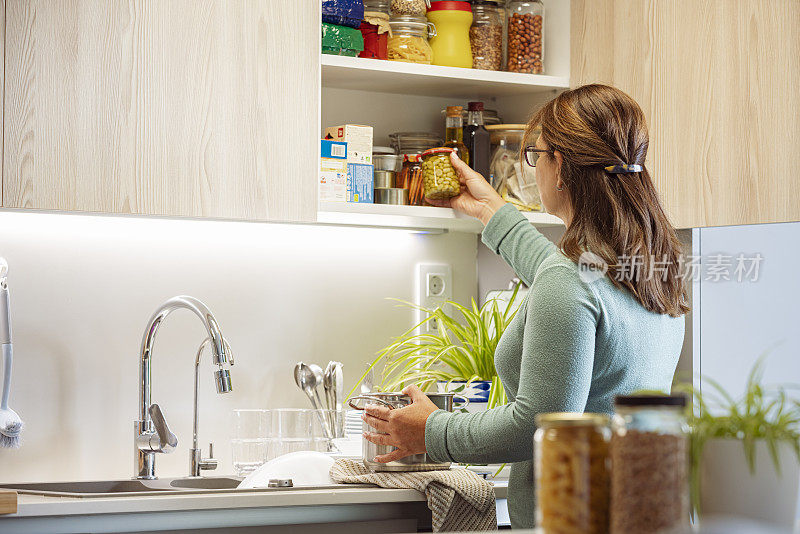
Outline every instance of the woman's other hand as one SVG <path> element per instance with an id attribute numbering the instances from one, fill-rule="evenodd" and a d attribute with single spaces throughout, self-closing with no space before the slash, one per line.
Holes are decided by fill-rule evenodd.
<path id="1" fill-rule="evenodd" d="M 373 460 L 380 463 L 386 463 L 412 455 L 426 453 L 425 438 L 425 427 L 428 416 L 439 408 L 416 386 L 409 386 L 402 392 L 412 398 L 412 404 L 398 409 L 391 409 L 385 406 L 367 405 L 362 419 L 370 426 L 379 432 L 364 432 L 363 437 L 374 444 L 397 447 L 390 454 L 378 456 Z"/>
<path id="2" fill-rule="evenodd" d="M 494 213 L 506 203 L 489 183 L 480 174 L 473 170 L 453 152 L 451 156 L 451 162 L 461 183 L 461 194 L 448 199 L 426 200 L 432 205 L 442 207 L 450 207 L 480 220 L 485 226 Z"/>

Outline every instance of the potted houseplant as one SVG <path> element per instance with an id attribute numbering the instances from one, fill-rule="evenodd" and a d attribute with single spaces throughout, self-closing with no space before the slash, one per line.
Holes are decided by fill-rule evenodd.
<path id="1" fill-rule="evenodd" d="M 519 290 L 518 284 L 513 291 L 506 307 L 502 311 L 497 299 L 489 299 L 480 307 L 472 300 L 470 308 L 449 300 L 444 306 L 430 309 L 397 299 L 402 305 L 421 311 L 424 317 L 420 322 L 404 332 L 378 353 L 377 358 L 372 362 L 364 376 L 383 364 L 377 388 L 383 391 L 401 390 L 405 385 L 416 384 L 425 392 L 436 386 L 439 391 L 451 391 L 476 401 L 473 408 L 483 406 L 490 408 L 507 403 L 505 392 L 494 365 L 494 354 L 501 335 L 516 313 L 517 307 L 513 305 Z M 438 327 L 434 333 L 420 332 L 421 327 L 432 321 L 438 321 Z"/>
<path id="2" fill-rule="evenodd" d="M 754 365 L 748 377 L 745 391 L 741 398 L 735 399 L 718 383 L 703 376 L 704 392 L 693 389 L 694 412 L 691 417 L 692 435 L 692 491 L 695 508 L 702 516 L 709 515 L 741 516 L 777 524 L 791 529 L 795 523 L 800 482 L 800 404 L 788 394 L 786 386 L 766 386 L 762 384 L 764 357 Z"/>

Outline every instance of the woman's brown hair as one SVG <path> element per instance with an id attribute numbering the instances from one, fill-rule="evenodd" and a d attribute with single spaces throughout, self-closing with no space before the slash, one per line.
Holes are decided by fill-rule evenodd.
<path id="1" fill-rule="evenodd" d="M 645 117 L 639 105 L 623 91 L 606 85 L 592 84 L 564 92 L 541 108 L 528 124 L 524 146 L 535 144 L 534 130 L 541 126 L 541 137 L 551 150 L 561 152 L 563 159 L 560 176 L 572 202 L 573 218 L 558 246 L 565 255 L 577 263 L 582 253 L 588 250 L 602 258 L 609 267 L 608 275 L 615 286 L 628 289 L 646 310 L 677 317 L 689 310 L 686 291 L 680 271 L 681 247 L 675 231 L 663 209 L 645 163 L 649 140 Z M 604 167 L 625 164 L 641 165 L 641 172 L 609 173 Z"/>

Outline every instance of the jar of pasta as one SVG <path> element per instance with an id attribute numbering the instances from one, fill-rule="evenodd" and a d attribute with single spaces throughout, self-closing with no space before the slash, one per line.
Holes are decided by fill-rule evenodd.
<path id="1" fill-rule="evenodd" d="M 602 414 L 584 413 L 547 413 L 536 416 L 537 430 L 534 437 L 537 504 L 537 524 L 544 534 L 571 532 L 590 534 L 608 533 L 610 484 L 609 447 L 611 433 L 608 416 Z"/>
<path id="2" fill-rule="evenodd" d="M 689 528 L 689 431 L 685 411 L 687 400 L 684 395 L 632 395 L 616 397 L 611 446 L 611 458 L 612 464 L 610 530 L 612 534 L 634 532 L 644 534 L 660 532 L 683 532 Z"/>
<path id="3" fill-rule="evenodd" d="M 427 64 L 431 64 L 433 57 L 433 52 L 427 38 L 435 34 L 435 30 L 428 23 L 426 18 L 408 15 L 393 17 L 390 21 L 391 34 L 387 42 L 387 50 L 388 60 Z"/>
<path id="4" fill-rule="evenodd" d="M 438 147 L 426 151 L 422 153 L 422 162 L 421 166 L 424 192 L 424 196 L 429 199 L 446 199 L 460 194 L 460 182 L 450 161 L 450 155 L 454 149 L 447 147 Z"/>

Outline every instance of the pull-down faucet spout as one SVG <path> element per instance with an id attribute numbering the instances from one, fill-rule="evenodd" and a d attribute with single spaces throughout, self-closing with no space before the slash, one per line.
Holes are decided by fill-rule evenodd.
<path id="1" fill-rule="evenodd" d="M 155 453 L 171 453 L 177 445 L 177 440 L 168 427 L 159 407 L 151 403 L 152 388 L 151 373 L 153 346 L 158 329 L 166 317 L 173 311 L 181 308 L 190 310 L 204 322 L 213 352 L 213 361 L 221 368 L 214 373 L 218 386 L 230 388 L 230 375 L 224 364 L 233 365 L 233 357 L 227 344 L 212 313 L 201 301 L 189 296 L 178 296 L 170 299 L 159 307 L 149 321 L 143 336 L 140 354 L 139 411 L 139 418 L 135 423 L 135 451 L 136 455 L 135 478 L 144 479 L 155 479 Z"/>

